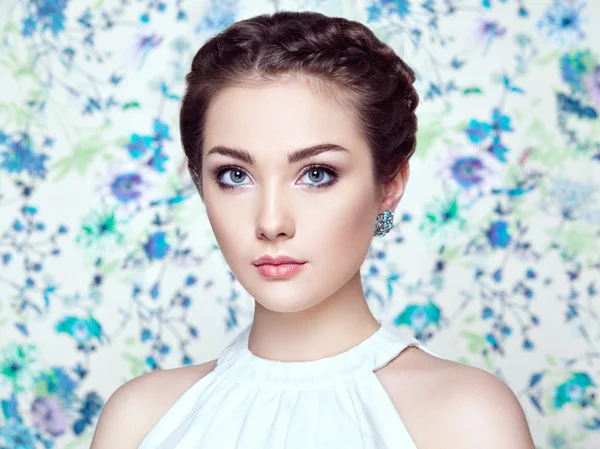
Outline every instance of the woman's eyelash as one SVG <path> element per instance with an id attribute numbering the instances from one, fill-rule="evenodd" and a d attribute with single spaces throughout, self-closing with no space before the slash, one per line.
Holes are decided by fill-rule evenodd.
<path id="1" fill-rule="evenodd" d="M 312 170 L 321 170 L 333 177 L 329 182 L 321 184 L 307 184 L 311 188 L 321 188 L 330 187 L 338 181 L 338 172 L 331 166 L 323 164 L 315 164 L 317 165 L 312 165 L 305 168 L 301 175 L 303 177 Z M 223 174 L 230 170 L 240 171 L 246 175 L 248 174 L 240 167 L 232 165 L 218 166 L 211 172 L 214 179 L 221 188 L 228 189 L 235 189 L 243 187 L 243 185 L 237 186 L 233 186 L 222 182 L 221 178 Z"/>

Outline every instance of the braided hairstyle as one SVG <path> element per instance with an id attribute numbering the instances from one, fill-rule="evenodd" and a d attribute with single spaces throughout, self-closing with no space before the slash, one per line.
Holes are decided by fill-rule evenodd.
<path id="1" fill-rule="evenodd" d="M 420 100 L 414 86 L 415 73 L 389 46 L 378 39 L 371 30 L 361 23 L 338 17 L 330 17 L 314 12 L 296 12 L 282 11 L 238 21 L 207 41 L 198 51 L 193 59 L 190 72 L 186 75 L 186 89 L 180 109 L 180 131 L 183 148 L 188 160 L 188 169 L 202 199 L 202 150 L 206 113 L 211 100 L 224 88 L 236 86 L 255 86 L 270 82 L 292 78 L 305 80 L 311 87 L 330 95 L 343 104 L 353 108 L 359 128 L 365 137 L 371 151 L 373 162 L 373 181 L 378 187 L 393 180 L 415 151 L 417 124 L 415 110 Z"/>

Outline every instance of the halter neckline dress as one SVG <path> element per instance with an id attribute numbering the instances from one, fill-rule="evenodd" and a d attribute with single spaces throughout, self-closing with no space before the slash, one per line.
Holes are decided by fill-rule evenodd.
<path id="1" fill-rule="evenodd" d="M 197 382 L 180 397 L 146 435 L 137 449 L 417 449 L 385 389 L 374 371 L 385 366 L 409 346 L 415 346 L 436 357 L 443 358 L 427 349 L 408 329 L 395 327 L 377 320 L 382 326 L 369 337 L 350 349 L 331 357 L 305 362 L 284 362 L 260 358 L 247 349 L 252 322 L 234 338 L 219 355 L 215 369 Z"/>

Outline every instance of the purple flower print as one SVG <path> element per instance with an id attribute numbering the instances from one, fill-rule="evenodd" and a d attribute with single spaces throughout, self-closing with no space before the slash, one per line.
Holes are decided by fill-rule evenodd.
<path id="1" fill-rule="evenodd" d="M 54 437 L 62 435 L 65 431 L 67 427 L 67 416 L 63 405 L 59 398 L 55 396 L 49 396 L 51 397 L 36 398 L 32 405 L 32 422 L 42 431 Z"/>
<path id="2" fill-rule="evenodd" d="M 594 69 L 584 80 L 587 90 L 592 101 L 597 107 L 600 107 L 600 64 L 594 68 Z"/>

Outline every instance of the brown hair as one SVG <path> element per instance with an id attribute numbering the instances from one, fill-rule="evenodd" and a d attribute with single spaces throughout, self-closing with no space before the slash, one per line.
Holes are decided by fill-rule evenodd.
<path id="1" fill-rule="evenodd" d="M 413 85 L 415 78 L 414 72 L 389 46 L 378 39 L 371 30 L 361 23 L 338 17 L 330 17 L 314 12 L 295 12 L 283 11 L 238 21 L 207 41 L 198 51 L 193 59 L 190 72 L 186 75 L 186 90 L 180 110 L 180 130 L 182 143 L 191 176 L 202 198 L 202 158 L 203 136 L 208 106 L 219 91 L 230 86 L 250 86 L 290 78 L 302 79 L 353 107 L 360 127 L 370 147 L 374 163 L 373 180 L 377 185 L 389 183 L 407 162 L 414 152 L 416 144 L 417 118 L 415 112 L 419 98 Z"/>

